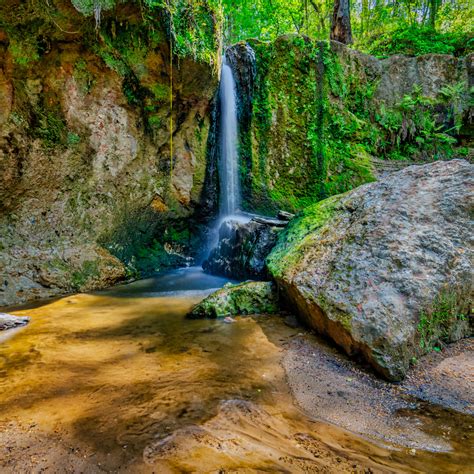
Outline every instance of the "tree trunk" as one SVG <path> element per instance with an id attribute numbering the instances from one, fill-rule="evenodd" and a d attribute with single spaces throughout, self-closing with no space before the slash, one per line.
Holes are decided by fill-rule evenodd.
<path id="1" fill-rule="evenodd" d="M 352 35 L 350 19 L 350 4 L 349 0 L 334 0 L 334 7 L 332 19 L 330 39 L 346 44 L 352 44 Z"/>
<path id="2" fill-rule="evenodd" d="M 362 36 L 364 36 L 370 31 L 369 20 L 369 0 L 362 0 L 361 22 L 361 32 Z"/>
<path id="3" fill-rule="evenodd" d="M 440 4 L 440 0 L 430 0 L 429 5 L 429 23 L 432 28 L 435 29 L 436 25 L 437 12 Z"/>

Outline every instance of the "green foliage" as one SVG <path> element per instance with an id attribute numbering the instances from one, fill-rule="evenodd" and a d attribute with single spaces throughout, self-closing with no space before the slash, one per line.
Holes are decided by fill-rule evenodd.
<path id="1" fill-rule="evenodd" d="M 438 296 L 430 307 L 420 313 L 417 329 L 419 337 L 419 343 L 420 347 L 423 352 L 428 352 L 432 350 L 440 350 L 443 344 L 451 341 L 452 335 L 459 323 L 465 321 L 466 323 L 471 316 L 472 310 L 472 301 L 467 301 L 463 291 L 450 289 L 449 290 L 444 289 Z"/>
<path id="2" fill-rule="evenodd" d="M 169 84 L 164 84 L 158 83 L 151 86 L 150 89 L 153 94 L 154 97 L 158 102 L 165 103 L 169 100 L 170 91 L 170 87 Z"/>
<path id="3" fill-rule="evenodd" d="M 326 22 L 328 18 L 324 18 L 330 11 L 326 8 L 325 14 L 317 19 L 314 14 L 314 7 L 310 6 L 310 10 L 306 12 L 300 0 L 260 0 L 256 2 L 252 0 L 243 0 L 236 2 L 232 0 L 223 0 L 224 11 L 226 22 L 226 35 L 229 43 L 250 38 L 257 38 L 261 40 L 273 40 L 284 33 L 309 33 L 320 38 L 328 32 Z M 321 20 L 324 25 L 323 31 L 321 31 Z M 322 3 L 316 0 L 315 5 Z M 306 17 L 306 13 L 312 13 Z M 310 28 L 307 23 L 311 23 Z"/>
<path id="4" fill-rule="evenodd" d="M 172 0 L 168 1 L 158 0 L 145 0 L 144 2 L 148 9 L 144 14 L 146 21 L 151 25 L 155 24 L 158 18 L 165 18 L 165 26 L 168 37 L 171 41 L 174 53 L 180 57 L 193 57 L 195 60 L 210 64 L 217 69 L 222 21 L 222 10 L 220 0 L 203 0 L 191 2 L 187 0 Z"/>
<path id="5" fill-rule="evenodd" d="M 372 2 L 365 0 L 350 1 L 352 28 L 356 43 L 355 47 L 377 55 L 402 54 L 418 55 L 428 53 L 442 53 L 464 55 L 473 51 L 474 42 L 473 37 L 474 24 L 471 0 L 442 1 L 422 0 L 400 0 L 395 2 L 387 0 Z M 303 34 L 316 39 L 328 40 L 334 2 L 323 0 L 302 1 L 298 0 L 244 0 L 237 2 L 233 0 L 223 0 L 226 38 L 229 43 L 250 38 L 273 41 L 280 35 L 292 33 Z"/>
<path id="6" fill-rule="evenodd" d="M 88 94 L 91 90 L 95 82 L 95 80 L 91 72 L 88 70 L 87 63 L 84 59 L 80 58 L 82 59 L 77 60 L 74 65 L 73 76 L 79 88 L 83 94 Z"/>
<path id="7" fill-rule="evenodd" d="M 128 73 L 124 69 L 124 63 L 139 79 L 144 71 L 144 58 L 149 48 L 156 47 L 159 43 L 171 42 L 173 47 L 173 53 L 182 58 L 187 57 L 210 64 L 217 69 L 220 40 L 221 36 L 222 14 L 221 2 L 217 0 L 202 0 L 190 2 L 186 0 L 144 0 L 139 2 L 140 8 L 141 21 L 135 25 L 135 35 L 130 30 L 116 38 L 114 32 L 111 36 L 116 41 L 115 45 L 120 52 L 120 57 L 113 51 L 106 49 L 102 56 L 107 65 L 122 75 Z M 110 10 L 122 3 L 128 3 L 124 0 L 71 0 L 76 10 L 86 16 L 94 15 L 96 20 L 96 28 L 103 33 L 104 29 L 100 28 L 101 12 Z M 106 38 L 107 46 L 111 45 Z"/>
<path id="8" fill-rule="evenodd" d="M 403 54 L 411 56 L 417 56 L 429 53 L 448 54 L 464 55 L 474 50 L 474 36 L 460 32 L 448 33 L 438 32 L 429 27 L 411 26 L 407 27 L 404 25 L 394 30 L 390 30 L 367 38 L 359 42 L 357 46 L 361 49 L 376 56 L 384 57 L 396 54 Z"/>
<path id="9" fill-rule="evenodd" d="M 71 132 L 68 132 L 67 137 L 67 144 L 71 146 L 73 146 L 79 144 L 81 140 L 80 136 L 75 133 Z"/>
<path id="10" fill-rule="evenodd" d="M 149 124 L 152 129 L 157 129 L 157 130 L 163 127 L 163 121 L 162 117 L 154 115 L 150 115 L 152 116 L 149 116 L 148 121 Z"/>
<path id="11" fill-rule="evenodd" d="M 454 130 L 447 130 L 445 125 L 437 120 L 436 107 L 447 102 L 447 97 L 451 97 L 450 103 L 452 103 L 452 93 L 459 93 L 459 88 L 464 89 L 464 84 L 443 89 L 440 99 L 434 99 L 424 96 L 419 86 L 414 86 L 412 95 L 405 95 L 400 102 L 391 108 L 387 108 L 382 104 L 376 115 L 376 119 L 386 134 L 380 146 L 381 151 L 388 157 L 409 157 L 413 159 L 437 159 L 449 157 L 453 154 L 453 145 L 458 141 L 448 133 Z"/>
<path id="12" fill-rule="evenodd" d="M 66 143 L 68 135 L 67 128 L 60 110 L 55 108 L 53 109 L 37 109 L 37 125 L 35 129 L 35 135 L 42 139 L 44 144 L 48 148 L 52 148 L 59 145 L 63 145 Z"/>

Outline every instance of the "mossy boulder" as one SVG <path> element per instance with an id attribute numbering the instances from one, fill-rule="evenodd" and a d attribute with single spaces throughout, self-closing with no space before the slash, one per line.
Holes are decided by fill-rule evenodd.
<path id="1" fill-rule="evenodd" d="M 271 282 L 250 281 L 238 284 L 227 284 L 221 289 L 207 297 L 193 308 L 188 317 L 193 319 L 204 318 L 214 318 L 235 315 L 258 314 L 270 314 L 279 312 L 278 296 L 275 285 Z"/>
<path id="2" fill-rule="evenodd" d="M 382 375 L 391 380 L 399 380 L 404 377 L 412 359 L 441 341 L 447 343 L 472 333 L 472 284 L 473 232 L 471 216 L 474 210 L 474 202 L 471 190 L 474 182 L 474 166 L 462 159 L 419 166 L 412 166 L 342 195 L 335 196 L 309 207 L 290 223 L 267 260 L 268 267 L 275 279 L 283 297 L 307 324 L 339 345 L 351 356 L 362 356 Z"/>

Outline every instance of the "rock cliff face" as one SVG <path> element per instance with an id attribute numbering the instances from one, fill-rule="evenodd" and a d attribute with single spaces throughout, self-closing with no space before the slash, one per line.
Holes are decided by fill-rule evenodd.
<path id="1" fill-rule="evenodd" d="M 173 59 L 173 105 L 170 111 L 170 55 L 165 26 L 150 28 L 143 23 L 142 13 L 134 2 L 120 3 L 112 16 L 103 11 L 101 29 L 95 33 L 93 19 L 82 16 L 69 1 L 23 2 L 7 0 L 0 9 L 0 306 L 75 290 L 86 290 L 110 285 L 128 273 L 153 271 L 163 264 L 183 261 L 183 256 L 192 253 L 197 232 L 196 214 L 202 211 L 203 189 L 207 174 L 206 154 L 211 104 L 218 78 L 215 69 L 208 64 L 185 57 Z M 170 157 L 170 130 L 172 120 L 173 152 Z M 203 224 L 207 218 L 200 213 Z"/>
<path id="2" fill-rule="evenodd" d="M 252 104 L 243 103 L 240 127 L 242 174 L 245 210 L 269 215 L 281 208 L 291 211 L 298 210 L 326 197 L 343 192 L 375 179 L 388 167 L 405 162 L 428 162 L 438 159 L 473 154 L 473 110 L 469 97 L 473 79 L 473 55 L 463 58 L 432 54 L 419 57 L 394 56 L 383 60 L 352 50 L 337 42 L 316 42 L 301 36 L 282 36 L 273 43 L 249 42 L 255 54 L 255 66 L 249 60 L 248 47 L 239 42 L 227 55 L 237 64 L 237 83 L 251 84 L 250 91 L 238 86 L 238 94 L 251 94 Z"/>
<path id="3" fill-rule="evenodd" d="M 332 339 L 350 355 L 361 355 L 380 373 L 393 381 L 403 378 L 413 356 L 443 343 L 455 340 L 472 333 L 472 290 L 473 228 L 471 219 L 474 206 L 472 191 L 474 184 L 474 166 L 461 159 L 420 166 L 412 166 L 374 183 L 365 185 L 345 194 L 332 197 L 308 208 L 299 217 L 292 221 L 268 259 L 269 268 L 292 307 L 313 328 Z"/>

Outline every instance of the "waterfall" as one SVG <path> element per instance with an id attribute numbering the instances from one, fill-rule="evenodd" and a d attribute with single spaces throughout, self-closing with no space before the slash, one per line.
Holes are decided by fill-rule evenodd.
<path id="1" fill-rule="evenodd" d="M 228 64 L 224 54 L 219 91 L 220 105 L 220 149 L 219 172 L 220 194 L 219 210 L 221 218 L 238 213 L 240 205 L 240 191 L 239 174 L 238 151 L 237 143 L 238 137 L 237 128 L 238 124 L 237 117 L 237 111 L 236 88 L 232 70 Z"/>

